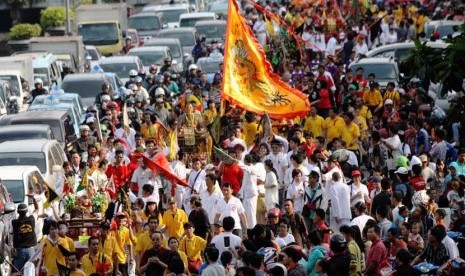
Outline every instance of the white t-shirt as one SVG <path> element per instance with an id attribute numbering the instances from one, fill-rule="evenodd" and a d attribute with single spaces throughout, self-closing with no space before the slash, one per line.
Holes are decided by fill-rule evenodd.
<path id="1" fill-rule="evenodd" d="M 281 247 L 279 248 L 283 248 L 289 244 L 295 242 L 294 236 L 293 235 L 288 233 L 287 236 L 283 237 L 277 236 L 276 239 L 277 244 Z"/>
<path id="2" fill-rule="evenodd" d="M 222 252 L 226 251 L 230 248 L 235 248 L 241 245 L 242 241 L 242 239 L 238 236 L 230 232 L 224 232 L 220 234 L 213 237 L 211 241 L 211 244 L 215 244 L 214 245 L 219 251 L 220 256 Z M 226 246 L 226 244 L 229 237 L 229 246 Z"/>
<path id="3" fill-rule="evenodd" d="M 245 211 L 241 201 L 237 198 L 233 196 L 228 200 L 230 201 L 226 202 L 224 198 L 222 198 L 218 199 L 215 209 L 220 216 L 219 220 L 221 220 L 222 221 L 224 217 L 228 217 L 229 216 L 233 217 L 235 221 L 235 225 L 234 229 L 242 229 L 239 214 L 244 213 Z"/>
<path id="4" fill-rule="evenodd" d="M 352 219 L 351 224 L 351 225 L 355 225 L 359 227 L 360 231 L 362 232 L 368 220 L 375 220 L 371 216 L 364 214 L 362 215 L 361 215 Z"/>
<path id="5" fill-rule="evenodd" d="M 351 199 L 351 207 L 354 207 L 357 202 L 365 202 L 365 195 L 369 197 L 369 193 L 366 185 L 362 184 L 358 185 L 360 186 L 358 187 L 354 184 L 353 184 L 349 186 L 350 191 L 350 195 L 351 197 L 356 195 L 357 193 L 361 192 L 359 196 L 358 194 L 352 201 Z"/>

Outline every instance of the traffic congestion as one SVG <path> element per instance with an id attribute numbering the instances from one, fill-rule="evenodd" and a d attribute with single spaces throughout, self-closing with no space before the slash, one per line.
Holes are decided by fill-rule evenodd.
<path id="1" fill-rule="evenodd" d="M 69 33 L 57 34 L 52 29 L 16 42 L 9 36 L 10 55 L 0 57 L 0 275 L 87 275 L 139 275 L 346 276 L 465 275 L 465 103 L 465 33 L 464 0 L 259 0 L 164 0 L 160 1 L 82 1 L 70 9 Z"/>

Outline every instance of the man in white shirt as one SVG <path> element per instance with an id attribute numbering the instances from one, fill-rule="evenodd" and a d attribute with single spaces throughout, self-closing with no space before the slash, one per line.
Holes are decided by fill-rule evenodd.
<path id="1" fill-rule="evenodd" d="M 349 224 L 351 219 L 350 196 L 349 187 L 342 182 L 342 175 L 338 172 L 334 172 L 332 175 L 332 180 L 333 184 L 329 187 L 330 189 L 330 198 L 331 202 L 330 213 L 330 226 L 335 233 L 339 233 L 339 229 L 342 225 Z"/>
<path id="2" fill-rule="evenodd" d="M 151 184 L 154 186 L 156 195 L 155 196 L 157 205 L 159 203 L 159 199 L 158 190 L 159 186 L 156 182 L 154 177 L 154 173 L 148 168 L 147 167 L 141 156 L 138 160 L 139 166 L 134 172 L 131 179 L 131 184 L 136 187 L 137 187 L 137 196 L 138 198 L 142 197 L 142 186 L 145 184 Z"/>
<path id="3" fill-rule="evenodd" d="M 191 189 L 186 189 L 184 195 L 184 200 L 183 205 L 185 211 L 188 216 L 191 210 L 190 203 L 190 201 L 191 195 L 195 194 L 197 195 L 202 191 L 206 189 L 205 178 L 206 174 L 205 172 L 201 167 L 201 163 L 199 159 L 195 159 L 194 161 L 193 159 L 193 167 L 191 172 L 189 173 L 188 182 L 187 182 Z"/>
<path id="4" fill-rule="evenodd" d="M 283 145 L 281 141 L 274 139 L 271 143 L 272 152 L 265 159 L 271 160 L 276 171 L 278 181 L 279 193 L 279 200 L 280 206 L 283 202 L 284 190 L 284 182 L 285 172 L 288 167 L 287 155 L 283 151 Z"/>
<path id="5" fill-rule="evenodd" d="M 171 166 L 173 169 L 174 174 L 180 179 L 186 181 L 187 179 L 187 172 L 188 174 L 185 164 L 187 160 L 187 154 L 179 150 L 178 155 L 178 159 L 171 162 Z M 182 206 L 183 204 L 183 200 L 185 191 L 185 187 L 181 185 L 177 185 L 176 187 L 175 196 L 178 206 Z"/>
<path id="6" fill-rule="evenodd" d="M 217 187 L 216 182 L 216 176 L 213 174 L 207 174 L 205 180 L 207 189 L 200 191 L 200 198 L 202 203 L 202 207 L 204 208 L 208 215 L 210 224 L 215 224 L 214 218 L 215 219 L 216 212 L 215 207 L 219 199 L 223 197 L 221 190 Z"/>
<path id="7" fill-rule="evenodd" d="M 381 139 L 382 146 L 384 146 L 387 148 L 389 155 L 388 153 L 387 166 L 389 171 L 393 176 L 393 173 L 396 169 L 395 162 L 399 156 L 402 156 L 402 143 L 398 134 L 398 130 L 397 126 L 393 125 L 390 125 L 388 132 L 388 133 L 390 137 L 386 139 Z"/>
<path id="8" fill-rule="evenodd" d="M 441 242 L 446 248 L 447 251 L 451 260 L 460 257 L 459 255 L 459 251 L 456 243 L 453 239 L 448 236 L 447 235 L 446 229 L 445 227 L 441 225 L 436 225 L 438 226 L 435 226 L 441 233 L 444 237 Z"/>
<path id="9" fill-rule="evenodd" d="M 242 200 L 249 227 L 252 228 L 256 225 L 257 221 L 256 217 L 258 193 L 258 188 L 257 184 L 258 178 L 258 171 L 257 167 L 253 165 L 254 157 L 249 154 L 245 156 L 245 163 L 239 162 L 238 164 L 244 173 L 242 185 L 239 193 Z"/>
<path id="10" fill-rule="evenodd" d="M 211 241 L 211 244 L 215 246 L 220 252 L 220 256 L 224 251 L 226 251 L 230 248 L 235 249 L 235 248 L 240 246 L 242 242 L 242 238 L 232 233 L 234 229 L 235 225 L 235 221 L 233 217 L 229 216 L 224 218 L 223 217 L 222 223 L 224 231 L 224 232 L 220 234 L 213 237 Z"/>
<path id="11" fill-rule="evenodd" d="M 216 213 L 214 221 L 222 220 L 224 218 L 230 216 L 234 218 L 235 223 L 234 230 L 235 234 L 239 234 L 242 229 L 241 222 L 243 223 L 245 228 L 242 234 L 246 234 L 246 230 L 248 226 L 244 208 L 241 201 L 237 198 L 232 195 L 232 185 L 229 183 L 223 183 L 222 190 L 224 197 L 219 199 L 215 207 Z"/>
<path id="12" fill-rule="evenodd" d="M 350 224 L 351 225 L 355 225 L 359 227 L 360 231 L 361 232 L 362 232 L 368 220 L 374 220 L 374 218 L 366 214 L 366 206 L 363 202 L 359 202 L 355 204 L 354 208 L 354 212 L 356 216 L 357 217 L 353 218 Z"/>

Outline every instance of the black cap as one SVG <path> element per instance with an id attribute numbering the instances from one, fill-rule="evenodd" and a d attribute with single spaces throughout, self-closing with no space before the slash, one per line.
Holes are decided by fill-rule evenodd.
<path id="1" fill-rule="evenodd" d="M 17 211 L 20 212 L 27 212 L 28 210 L 28 208 L 26 204 L 22 203 L 18 205 Z"/>

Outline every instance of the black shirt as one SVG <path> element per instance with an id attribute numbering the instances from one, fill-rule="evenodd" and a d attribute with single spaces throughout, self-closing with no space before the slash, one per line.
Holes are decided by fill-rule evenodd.
<path id="1" fill-rule="evenodd" d="M 188 220 L 194 224 L 195 229 L 194 234 L 206 240 L 207 234 L 211 231 L 211 227 L 209 221 L 207 212 L 202 208 L 197 209 L 199 210 L 192 210 L 189 215 Z"/>
<path id="2" fill-rule="evenodd" d="M 391 204 L 391 194 L 386 191 L 383 190 L 373 198 L 371 213 L 371 217 L 375 217 L 376 211 L 378 207 L 385 206 L 390 206 Z"/>
<path id="3" fill-rule="evenodd" d="M 330 258 L 328 262 L 328 268 L 327 275 L 330 276 L 348 276 L 349 272 L 351 257 L 349 253 L 345 252 L 344 254 L 340 255 L 336 255 Z"/>
<path id="4" fill-rule="evenodd" d="M 149 258 L 154 257 L 158 257 L 160 261 L 168 265 L 168 262 L 170 258 L 171 251 L 162 247 L 158 249 L 156 249 L 152 248 L 144 252 L 144 253 L 141 259 L 140 265 L 141 267 L 145 265 L 148 261 Z M 145 272 L 145 275 L 163 275 L 163 274 L 165 270 L 161 265 L 157 264 L 149 264 Z"/>
<path id="5" fill-rule="evenodd" d="M 24 216 L 19 218 L 12 221 L 13 231 L 13 242 L 15 248 L 28 248 L 33 247 L 37 245 L 37 240 L 35 232 L 35 220 L 32 215 L 28 217 Z"/>

